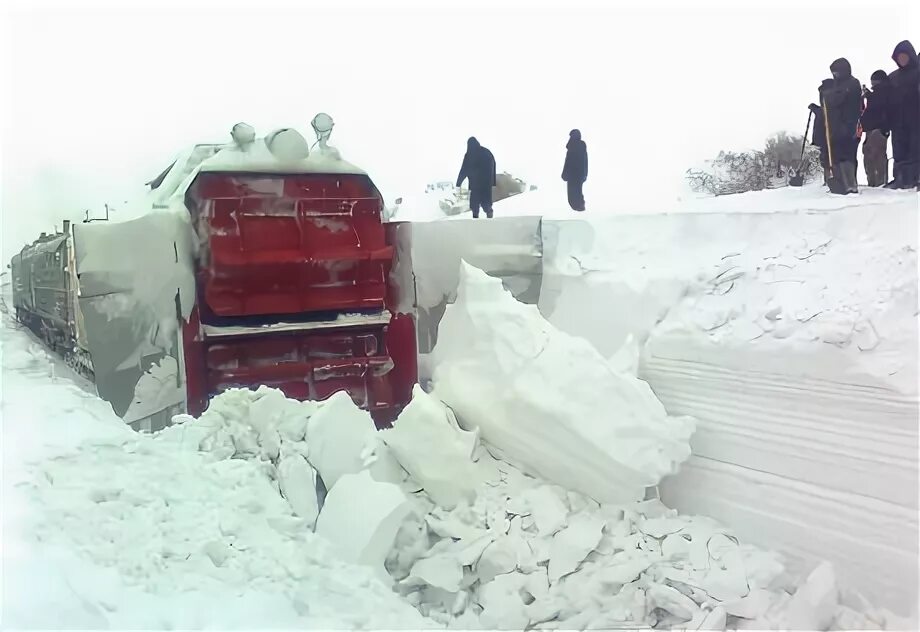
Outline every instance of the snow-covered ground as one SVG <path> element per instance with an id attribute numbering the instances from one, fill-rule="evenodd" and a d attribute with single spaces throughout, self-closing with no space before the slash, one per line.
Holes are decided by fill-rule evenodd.
<path id="1" fill-rule="evenodd" d="M 691 212 L 622 215 L 568 214 L 569 219 L 499 218 L 490 234 L 484 223 L 428 222 L 414 226 L 417 240 L 447 245 L 435 252 L 422 242 L 413 251 L 421 297 L 433 305 L 453 293 L 457 281 L 448 274 L 460 257 L 486 269 L 523 300 L 537 303 L 542 314 L 560 330 L 587 339 L 608 359 L 630 338 L 643 349 L 638 375 L 648 382 L 670 414 L 686 414 L 698 419 L 691 459 L 660 487 L 664 501 L 685 511 L 704 513 L 732 526 L 740 536 L 785 553 L 791 566 L 807 569 L 823 558 L 833 560 L 843 582 L 906 616 L 917 611 L 918 520 L 917 269 L 918 196 L 913 192 L 870 190 L 842 198 L 808 187 L 693 201 Z M 438 309 L 423 313 L 422 325 L 436 328 Z M 479 242 L 465 238 L 475 233 L 487 237 Z M 511 201 L 524 204 L 528 192 Z"/>
<path id="2" fill-rule="evenodd" d="M 411 629 L 445 624 L 471 628 L 673 626 L 823 629 L 915 626 L 917 582 L 917 195 L 876 190 L 841 199 L 812 190 L 783 190 L 702 202 L 690 213 L 609 217 L 584 221 L 516 222 L 522 244 L 489 243 L 484 256 L 472 241 L 453 240 L 452 249 L 414 258 L 423 295 L 458 297 L 444 317 L 446 343 L 430 357 L 434 391 L 420 392 L 393 430 L 373 434 L 369 418 L 342 396 L 322 405 L 294 403 L 273 391 L 227 393 L 206 414 L 153 436 L 133 434 L 97 397 L 70 382 L 26 334 L 3 322 L 3 622 L 6 627 L 362 627 Z M 512 260 L 539 257 L 537 308 L 515 302 L 486 276 L 459 267 L 469 251 L 491 262 L 512 291 L 528 293 L 534 284 L 514 284 Z M 602 496 L 591 473 L 606 470 L 619 485 L 652 485 L 679 466 L 660 486 L 662 501 Z M 456 259 L 455 273 L 429 268 L 425 256 Z M 587 447 L 619 432 L 625 442 L 605 451 Z M 656 437 L 668 426 L 679 436 Z M 464 223 L 445 222 L 462 234 Z"/>
<path id="3" fill-rule="evenodd" d="M 154 437 L 133 433 L 107 404 L 61 375 L 56 363 L 25 333 L 3 317 L 2 335 L 3 563 L 2 623 L 5 629 L 35 628 L 66 629 L 301 628 L 344 629 L 365 628 L 420 629 L 431 625 L 365 567 L 343 562 L 330 543 L 306 529 L 256 461 L 226 458 L 185 445 L 177 434 Z"/>
<path id="4" fill-rule="evenodd" d="M 527 474 L 492 455 L 509 442 L 488 428 L 462 431 L 447 406 L 419 389 L 394 429 L 375 434 L 369 415 L 341 394 L 322 404 L 288 400 L 274 390 L 231 391 L 215 399 L 201 419 L 177 418 L 178 424 L 152 436 L 131 432 L 100 400 L 54 372 L 54 361 L 6 319 L 2 330 L 4 463 L 3 618 L 6 627 L 163 628 L 351 628 L 417 629 L 439 625 L 466 628 L 689 626 L 697 629 L 748 628 L 879 628 L 900 622 L 839 585 L 827 563 L 806 574 L 787 574 L 778 555 L 738 541 L 731 531 L 704 517 L 679 515 L 656 500 L 608 505 Z M 597 392 L 586 399 L 607 400 L 613 412 L 629 410 L 636 377 L 586 353 L 500 289 L 497 281 L 471 271 L 464 275 L 460 301 L 448 311 L 460 314 L 455 333 L 474 333 L 499 312 L 518 324 L 519 362 L 529 363 L 526 335 L 549 331 L 553 356 L 577 372 L 605 370 L 623 384 L 615 397 Z M 555 421 L 541 412 L 558 408 L 547 388 L 552 375 L 535 371 L 530 379 L 547 395 L 530 403 L 537 437 Z M 453 367 L 444 380 L 468 379 L 457 366 L 478 360 L 446 350 L 439 367 Z M 532 472 L 542 457 L 523 453 L 516 460 Z M 478 297 L 481 319 L 467 319 Z M 502 393 L 484 393 L 484 400 L 501 401 Z M 597 428 L 621 426 L 613 417 Z"/>
<path id="5" fill-rule="evenodd" d="M 561 180 L 557 183 L 542 184 L 537 188 L 495 203 L 495 217 L 539 216 L 552 220 L 571 219 L 590 220 L 594 218 L 627 214 L 696 213 L 764 213 L 793 212 L 801 210 L 828 211 L 874 204 L 897 204 L 899 199 L 903 202 L 903 194 L 886 190 L 863 187 L 858 196 L 842 196 L 829 194 L 822 185 L 815 183 L 800 187 L 785 187 L 777 189 L 716 197 L 688 193 L 680 198 L 675 198 L 670 206 L 664 208 L 659 200 L 631 195 L 628 202 L 620 202 L 615 191 L 605 191 L 602 198 L 594 199 L 587 193 L 588 211 L 580 213 L 571 210 L 567 203 L 565 184 Z M 423 194 L 407 195 L 393 220 L 419 222 L 469 219 L 471 215 L 468 208 L 460 214 L 455 208 L 445 213 L 445 201 L 452 200 L 452 190 L 434 190 Z"/>

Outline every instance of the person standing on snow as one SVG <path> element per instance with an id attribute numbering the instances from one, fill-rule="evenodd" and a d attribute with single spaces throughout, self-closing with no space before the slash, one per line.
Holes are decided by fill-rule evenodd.
<path id="1" fill-rule="evenodd" d="M 850 63 L 844 57 L 834 61 L 830 67 L 834 78 L 825 80 L 819 89 L 825 118 L 826 130 L 830 142 L 829 153 L 833 175 L 841 184 L 841 193 L 857 193 L 856 172 L 857 151 L 859 142 L 858 129 L 862 106 L 862 88 L 860 82 L 852 76 Z"/>
<path id="2" fill-rule="evenodd" d="M 887 74 L 882 70 L 877 70 L 871 76 L 871 90 L 864 90 L 864 96 L 867 104 L 861 119 L 863 129 L 867 135 L 863 144 L 864 164 L 869 187 L 884 186 L 888 180 L 888 161 L 887 148 L 890 126 L 888 122 L 889 104 L 889 86 Z"/>
<path id="3" fill-rule="evenodd" d="M 496 182 L 496 166 L 493 154 L 486 148 L 479 143 L 475 137 L 470 137 L 467 142 L 467 148 L 457 180 L 456 185 L 459 189 L 464 179 L 468 179 L 470 194 L 469 201 L 474 219 L 479 217 L 480 208 L 484 210 L 487 218 L 493 218 L 492 197 L 492 189 Z"/>
<path id="4" fill-rule="evenodd" d="M 568 203 L 574 211 L 585 211 L 585 202 L 583 192 L 583 185 L 586 180 L 588 171 L 588 160 L 586 144 L 581 137 L 581 132 L 577 129 L 572 129 L 570 133 L 568 142 L 566 146 L 567 151 L 561 178 L 567 183 Z"/>
<path id="5" fill-rule="evenodd" d="M 917 186 L 920 178 L 920 91 L 920 66 L 917 54 L 912 44 L 906 39 L 897 45 L 891 57 L 899 67 L 889 75 L 890 93 L 888 121 L 891 127 L 892 146 L 895 164 L 894 169 L 895 178 L 888 188 L 907 189 Z"/>

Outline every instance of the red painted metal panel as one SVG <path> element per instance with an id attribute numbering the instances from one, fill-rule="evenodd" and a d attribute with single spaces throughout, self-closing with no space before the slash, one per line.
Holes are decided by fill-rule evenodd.
<path id="1" fill-rule="evenodd" d="M 347 391 L 358 405 L 370 411 L 379 428 L 389 425 L 408 402 L 417 379 L 417 351 L 414 315 L 405 308 L 414 305 L 414 285 L 409 258 L 409 226 L 382 223 L 382 199 L 367 176 L 311 175 L 205 174 L 199 174 L 186 199 L 202 244 L 197 264 L 198 302 L 183 330 L 188 411 L 196 416 L 205 410 L 209 398 L 230 387 L 273 386 L 292 398 L 322 400 L 341 390 Z M 205 338 L 200 322 L 223 328 L 237 320 L 298 321 L 318 312 L 378 311 L 385 307 L 395 314 L 387 325 L 332 327 L 273 333 L 226 333 L 218 338 Z M 389 274 L 398 254 L 402 259 L 399 274 Z"/>
<path id="2" fill-rule="evenodd" d="M 312 174 L 276 175 L 200 173 L 189 192 L 190 207 L 202 245 L 199 281 L 208 310 L 218 317 L 231 317 L 338 310 L 383 309 L 387 290 L 387 274 L 394 250 L 387 245 L 381 217 L 382 200 L 367 175 Z"/>

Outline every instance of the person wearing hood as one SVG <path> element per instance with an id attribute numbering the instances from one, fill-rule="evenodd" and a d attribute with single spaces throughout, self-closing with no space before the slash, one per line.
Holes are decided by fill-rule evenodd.
<path id="1" fill-rule="evenodd" d="M 470 192 L 469 201 L 474 219 L 479 217 L 480 209 L 484 210 L 487 218 L 493 218 L 492 197 L 492 190 L 496 183 L 496 166 L 493 154 L 485 147 L 481 145 L 475 137 L 470 137 L 467 142 L 467 148 L 457 180 L 456 185 L 459 188 L 464 180 L 468 179 Z"/>
<path id="2" fill-rule="evenodd" d="M 819 92 L 823 106 L 826 130 L 829 142 L 828 150 L 833 178 L 840 180 L 840 193 L 857 193 L 856 174 L 856 159 L 859 142 L 858 130 L 862 107 L 862 88 L 860 82 L 852 76 L 850 63 L 843 57 L 834 61 L 830 67 L 833 77 L 822 82 Z"/>
<path id="3" fill-rule="evenodd" d="M 904 40 L 895 47 L 892 58 L 899 68 L 889 74 L 890 94 L 888 118 L 891 129 L 892 146 L 894 158 L 894 181 L 887 186 L 891 188 L 907 189 L 918 186 L 920 175 L 920 91 L 920 66 L 917 53 L 910 41 Z"/>
<path id="4" fill-rule="evenodd" d="M 866 106 L 861 119 L 862 127 L 866 135 L 863 145 L 864 164 L 869 187 L 884 186 L 888 180 L 888 163 L 887 146 L 890 133 L 890 126 L 888 122 L 889 104 L 889 88 L 888 75 L 882 70 L 877 70 L 871 76 L 871 90 L 864 89 L 864 96 L 866 100 Z"/>
<path id="5" fill-rule="evenodd" d="M 581 132 L 577 129 L 572 129 L 566 146 L 567 150 L 562 173 L 562 178 L 567 184 L 568 203 L 574 211 L 585 211 L 585 202 L 583 192 L 583 185 L 587 178 L 588 168 L 588 160 L 586 144 L 581 137 Z"/>

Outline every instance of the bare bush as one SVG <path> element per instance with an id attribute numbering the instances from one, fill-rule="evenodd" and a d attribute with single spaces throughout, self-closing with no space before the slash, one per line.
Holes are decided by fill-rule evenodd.
<path id="1" fill-rule="evenodd" d="M 790 177 L 797 173 L 803 175 L 806 182 L 814 180 L 820 170 L 820 151 L 812 146 L 808 145 L 803 158 L 801 152 L 803 136 L 791 136 L 785 132 L 779 132 L 768 138 L 762 151 L 731 152 L 721 151 L 715 159 L 707 162 L 707 167 L 703 169 L 688 169 L 685 176 L 692 191 L 718 195 L 724 195 L 782 187 L 788 185 Z"/>

